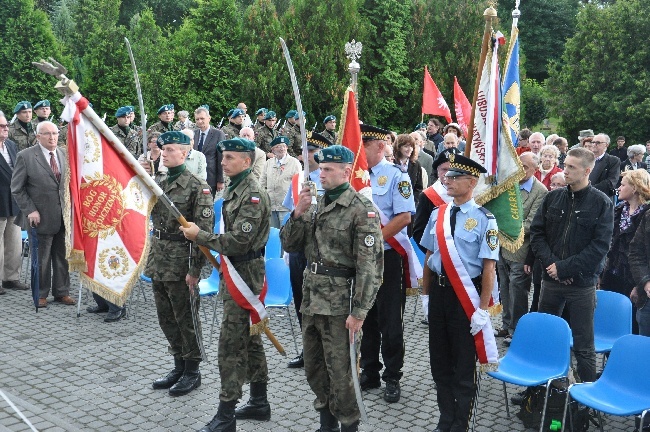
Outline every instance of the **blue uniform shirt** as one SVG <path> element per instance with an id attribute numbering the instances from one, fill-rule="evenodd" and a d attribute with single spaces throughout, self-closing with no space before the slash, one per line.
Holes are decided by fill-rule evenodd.
<path id="1" fill-rule="evenodd" d="M 459 255 L 470 277 L 474 278 L 482 274 L 483 264 L 483 259 L 488 258 L 497 261 L 499 256 L 498 231 L 496 220 L 493 215 L 488 216 L 475 202 L 473 198 L 461 205 L 456 217 L 454 236 L 454 242 Z M 434 209 L 420 241 L 421 245 L 433 253 L 427 262 L 427 266 L 433 271 L 440 274 L 442 268 L 440 252 L 436 235 L 436 225 L 439 213 L 439 209 Z"/>
<path id="2" fill-rule="evenodd" d="M 378 164 L 370 169 L 370 178 L 373 200 L 375 204 L 384 214 L 391 221 L 396 214 L 407 212 L 415 215 L 415 206 L 412 187 L 408 174 L 404 172 L 397 166 L 382 158 Z M 387 242 L 384 242 L 384 250 L 392 249 Z M 401 231 L 406 237 L 407 229 L 405 226 Z"/>
<path id="3" fill-rule="evenodd" d="M 288 211 L 293 211 L 295 207 L 294 204 L 292 194 L 293 182 L 291 182 L 288 190 L 283 201 L 282 206 L 290 210 Z M 311 181 L 315 183 L 317 188 L 317 193 L 320 197 L 324 192 L 319 178 L 320 172 L 320 168 L 319 168 L 309 173 L 309 177 Z"/>

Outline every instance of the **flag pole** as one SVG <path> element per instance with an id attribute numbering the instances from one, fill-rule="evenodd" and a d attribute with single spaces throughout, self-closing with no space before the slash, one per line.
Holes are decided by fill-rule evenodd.
<path id="1" fill-rule="evenodd" d="M 470 157 L 475 120 L 475 116 L 476 106 L 482 71 L 484 67 L 487 55 L 488 48 L 491 36 L 492 20 L 497 17 L 497 11 L 491 6 L 484 11 L 485 24 L 480 57 L 473 96 L 472 107 L 468 129 L 467 145 L 465 147 L 464 154 L 466 157 Z"/>

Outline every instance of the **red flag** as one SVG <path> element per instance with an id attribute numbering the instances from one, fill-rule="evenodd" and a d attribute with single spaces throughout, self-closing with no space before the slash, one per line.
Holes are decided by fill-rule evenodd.
<path id="1" fill-rule="evenodd" d="M 424 77 L 424 84 L 422 108 L 422 113 L 441 116 L 445 117 L 448 123 L 452 122 L 451 114 L 450 110 L 441 93 L 428 72 L 428 68 L 425 64 Z"/>
<path id="2" fill-rule="evenodd" d="M 467 98 L 459 84 L 457 79 L 458 78 L 454 77 L 454 93 L 455 111 L 457 122 L 461 128 L 464 135 L 466 139 L 467 137 L 468 126 L 469 122 L 472 108 L 470 103 Z"/>
<path id="3" fill-rule="evenodd" d="M 362 142 L 359 121 L 354 92 L 349 87 L 345 97 L 341 122 L 343 123 L 342 128 L 343 134 L 341 138 L 341 144 L 351 150 L 355 156 L 353 166 L 353 171 L 350 183 L 355 190 L 362 193 L 367 196 L 371 196 L 370 187 L 370 180 L 365 152 Z"/>

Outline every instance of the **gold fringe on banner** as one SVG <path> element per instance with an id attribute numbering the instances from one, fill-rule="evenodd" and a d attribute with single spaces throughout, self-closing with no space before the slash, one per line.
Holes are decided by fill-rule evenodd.
<path id="1" fill-rule="evenodd" d="M 347 111 L 349 100 L 349 92 L 354 90 L 349 86 L 348 86 L 345 92 L 344 97 L 344 101 L 340 118 L 340 122 L 338 123 L 339 127 L 339 132 L 338 130 L 336 145 L 342 145 L 343 135 L 345 130 L 345 126 L 347 119 Z"/>
<path id="2" fill-rule="evenodd" d="M 412 288 L 405 288 L 406 296 L 419 296 L 421 290 L 419 287 L 416 287 Z"/>
<path id="3" fill-rule="evenodd" d="M 500 246 L 510 252 L 515 253 L 523 245 L 524 241 L 524 228 L 522 223 L 519 235 L 515 238 L 510 237 L 501 231 L 499 231 L 498 235 Z"/>
<path id="4" fill-rule="evenodd" d="M 499 364 L 500 363 L 489 363 L 485 364 L 481 364 L 480 366 L 480 370 L 482 373 L 489 372 L 493 372 L 498 370 Z"/>
<path id="5" fill-rule="evenodd" d="M 259 322 L 255 324 L 251 324 L 250 327 L 250 335 L 260 335 L 265 332 L 265 329 L 268 328 L 269 323 L 269 319 L 268 317 L 263 319 Z"/>

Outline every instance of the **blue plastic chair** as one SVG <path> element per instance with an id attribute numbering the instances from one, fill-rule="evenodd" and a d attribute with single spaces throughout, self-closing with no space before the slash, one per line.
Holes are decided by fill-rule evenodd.
<path id="1" fill-rule="evenodd" d="M 299 353 L 293 323 L 290 312 L 290 306 L 293 296 L 290 280 L 290 272 L 288 267 L 282 258 L 272 258 L 267 260 L 265 264 L 267 284 L 268 288 L 264 303 L 267 308 L 286 309 L 286 315 L 289 322 L 294 341 L 294 345 L 297 353 Z"/>
<path id="2" fill-rule="evenodd" d="M 214 203 L 214 222 L 215 220 L 214 229 L 214 233 L 216 234 L 220 233 L 220 223 L 221 219 L 223 202 L 224 202 L 223 198 L 218 198 Z"/>
<path id="3" fill-rule="evenodd" d="M 546 389 L 545 399 L 540 426 L 540 432 L 542 432 L 551 382 L 556 379 L 568 377 L 570 361 L 570 328 L 564 319 L 553 315 L 535 312 L 524 315 L 517 324 L 510 347 L 505 356 L 501 358 L 498 370 L 488 373 L 488 375 L 503 382 L 503 386 L 507 416 L 510 417 L 506 383 L 529 387 L 545 385 Z"/>
<path id="4" fill-rule="evenodd" d="M 641 415 L 641 425 L 643 425 L 646 414 L 650 411 L 650 376 L 645 369 L 642 363 L 650 359 L 650 337 L 629 334 L 621 337 L 614 344 L 607 363 L 600 378 L 592 383 L 577 383 L 570 386 L 568 394 L 571 399 L 598 411 L 600 431 L 603 431 L 603 423 L 601 413 L 619 416 Z M 633 367 L 634 363 L 641 367 Z M 568 404 L 568 400 L 565 409 L 565 414 Z"/>
<path id="5" fill-rule="evenodd" d="M 266 246 L 265 251 L 265 259 L 268 260 L 274 258 L 280 258 L 282 255 L 282 250 L 280 238 L 280 230 L 271 226 L 269 236 Z"/>
<path id="6" fill-rule="evenodd" d="M 207 322 L 207 316 L 206 314 L 204 300 L 210 299 L 213 303 L 212 322 L 210 332 L 210 346 L 212 343 L 212 339 L 215 326 L 217 319 L 216 313 L 218 300 L 217 299 L 217 294 L 219 293 L 220 281 L 220 275 L 216 268 L 213 268 L 210 276 L 206 279 L 200 281 L 198 285 L 199 289 L 199 295 L 201 299 L 201 305 L 203 312 L 205 321 Z"/>
<path id="7" fill-rule="evenodd" d="M 632 304 L 630 299 L 626 296 L 620 293 L 602 290 L 596 291 L 597 299 L 597 303 L 594 315 L 595 352 L 599 353 L 610 352 L 616 341 L 621 337 L 632 333 Z"/>

